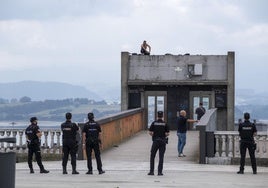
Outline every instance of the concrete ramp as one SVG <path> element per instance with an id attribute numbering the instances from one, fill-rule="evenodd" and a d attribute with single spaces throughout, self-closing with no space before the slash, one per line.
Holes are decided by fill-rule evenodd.
<path id="1" fill-rule="evenodd" d="M 130 161 L 148 162 L 149 166 L 150 151 L 152 143 L 151 137 L 146 130 L 139 133 L 125 142 L 121 144 L 115 146 L 107 151 L 103 152 L 102 157 L 104 161 L 108 160 L 112 157 L 116 161 L 125 161 L 132 160 Z M 175 131 L 170 131 L 169 142 L 167 145 L 165 156 L 164 160 L 166 161 L 180 163 L 198 163 L 199 147 L 199 131 L 188 131 L 187 136 L 186 145 L 184 149 L 184 153 L 187 157 L 178 157 L 177 147 L 178 139 Z M 158 154 L 156 157 L 156 164 L 158 161 Z"/>

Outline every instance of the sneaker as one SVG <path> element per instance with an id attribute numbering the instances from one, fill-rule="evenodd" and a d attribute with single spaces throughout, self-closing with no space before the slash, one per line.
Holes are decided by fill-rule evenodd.
<path id="1" fill-rule="evenodd" d="M 44 169 L 39 171 L 41 172 L 39 173 L 49 173 L 49 171 Z"/>
<path id="2" fill-rule="evenodd" d="M 72 170 L 72 174 L 79 174 L 79 171 L 78 173 L 75 169 L 73 172 Z"/>
<path id="3" fill-rule="evenodd" d="M 182 157 L 186 157 L 186 155 L 182 154 Z"/>
<path id="4" fill-rule="evenodd" d="M 163 176 L 163 173 L 162 172 L 158 172 L 158 176 Z"/>
<path id="5" fill-rule="evenodd" d="M 181 153 L 177 156 L 179 157 L 183 157 L 183 154 Z"/>
<path id="6" fill-rule="evenodd" d="M 85 174 L 89 174 L 92 175 L 94 173 L 91 171 L 89 171 Z"/>
<path id="7" fill-rule="evenodd" d="M 149 172 L 148 175 L 154 175 L 154 172 Z"/>
<path id="8" fill-rule="evenodd" d="M 68 172 L 67 171 L 63 171 L 63 174 L 68 174 Z"/>
<path id="9" fill-rule="evenodd" d="M 33 174 L 34 172 L 34 170 L 32 169 L 30 169 L 30 173 Z"/>
<path id="10" fill-rule="evenodd" d="M 236 173 L 239 174 L 244 174 L 244 172 L 240 170 Z"/>
<path id="11" fill-rule="evenodd" d="M 257 174 L 257 171 L 253 171 L 253 174 Z"/>
<path id="12" fill-rule="evenodd" d="M 102 170 L 98 172 L 100 173 L 98 174 L 104 174 L 106 172 Z"/>

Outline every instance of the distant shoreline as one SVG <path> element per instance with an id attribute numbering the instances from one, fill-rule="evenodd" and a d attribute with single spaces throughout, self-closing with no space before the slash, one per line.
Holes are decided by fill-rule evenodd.
<path id="1" fill-rule="evenodd" d="M 31 123 L 27 122 L 23 122 L 17 121 L 19 122 L 14 122 L 14 126 L 12 123 L 12 122 L 3 121 L 2 123 L 0 120 L 0 129 L 8 129 L 12 130 L 13 129 L 24 129 Z M 38 124 L 41 130 L 45 128 L 45 129 L 50 128 L 60 128 L 60 126 L 62 122 L 50 121 L 39 121 Z"/>

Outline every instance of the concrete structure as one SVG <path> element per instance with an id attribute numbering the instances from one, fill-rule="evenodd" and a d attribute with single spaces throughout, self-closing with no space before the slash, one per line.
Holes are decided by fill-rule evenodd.
<path id="1" fill-rule="evenodd" d="M 216 130 L 234 130 L 234 84 L 235 52 L 230 52 L 226 55 L 154 55 L 150 56 L 138 55 L 133 55 L 127 52 L 121 52 L 121 111 L 139 107 L 145 108 L 145 123 L 148 127 L 156 116 L 157 110 L 163 110 L 165 113 L 165 118 L 172 129 L 176 128 L 175 123 L 178 111 L 185 109 L 189 118 L 195 118 L 195 108 L 199 106 L 199 102 L 203 102 L 205 109 L 217 108 L 217 123 Z"/>

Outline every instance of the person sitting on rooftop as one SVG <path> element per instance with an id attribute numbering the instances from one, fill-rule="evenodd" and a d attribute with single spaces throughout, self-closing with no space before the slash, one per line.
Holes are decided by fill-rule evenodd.
<path id="1" fill-rule="evenodd" d="M 151 46 L 148 44 L 146 44 L 148 43 L 144 40 L 141 46 L 141 52 L 140 50 L 141 54 L 146 55 L 150 55 L 151 50 Z M 148 47 L 148 51 L 147 49 Z"/>

